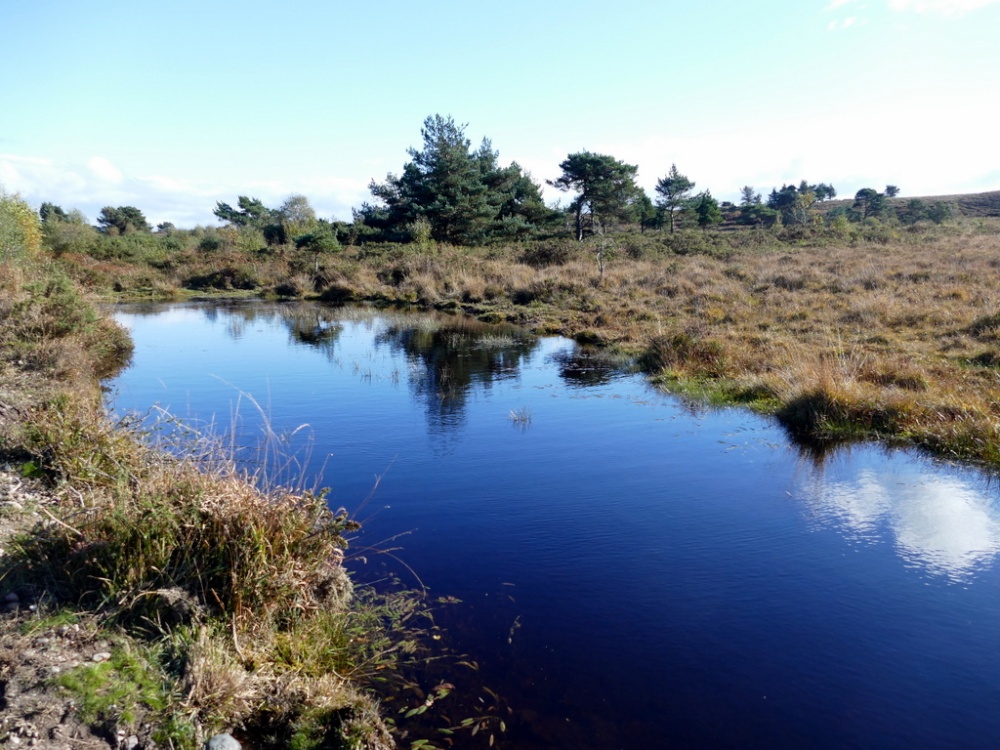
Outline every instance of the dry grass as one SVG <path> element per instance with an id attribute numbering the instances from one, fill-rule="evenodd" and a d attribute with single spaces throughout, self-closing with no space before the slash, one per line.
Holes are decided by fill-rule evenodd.
<path id="1" fill-rule="evenodd" d="M 717 398 L 747 402 L 777 413 L 796 435 L 816 437 L 865 434 L 910 441 L 947 456 L 1000 463 L 1000 368 L 1000 224 L 979 221 L 964 228 L 916 228 L 891 244 L 837 244 L 766 251 L 734 251 L 723 256 L 679 255 L 636 260 L 621 254 L 612 260 L 600 281 L 596 263 L 585 245 L 567 248 L 553 265 L 520 262 L 512 251 L 439 249 L 436 255 L 356 268 L 367 296 L 463 309 L 490 319 L 506 319 L 540 331 L 580 336 L 645 355 L 645 363 L 667 383 L 697 385 Z"/>
<path id="2" fill-rule="evenodd" d="M 693 387 L 715 399 L 744 402 L 779 414 L 795 435 L 819 437 L 854 433 L 911 441 L 944 455 L 1000 463 L 1000 434 L 996 423 L 1000 365 L 1000 223 L 994 218 L 976 218 L 946 226 L 851 225 L 821 229 L 791 228 L 778 233 L 755 230 L 619 236 L 602 275 L 592 245 L 559 239 L 488 248 L 367 246 L 324 257 L 315 274 L 309 260 L 285 251 L 241 261 L 237 253 L 178 253 L 149 285 L 169 290 L 209 279 L 253 279 L 256 291 L 290 290 L 298 296 L 313 288 L 321 299 L 338 302 L 366 299 L 466 311 L 492 322 L 509 321 L 542 333 L 560 333 L 641 355 L 651 371 L 672 387 Z M 118 279 L 138 274 L 128 263 L 119 265 Z M 79 277 L 95 264 L 89 261 L 69 271 Z"/>

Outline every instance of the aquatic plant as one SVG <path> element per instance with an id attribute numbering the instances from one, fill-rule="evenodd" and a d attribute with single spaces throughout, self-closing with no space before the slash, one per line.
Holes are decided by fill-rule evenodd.
<path id="1" fill-rule="evenodd" d="M 509 412 L 508 417 L 515 425 L 527 425 L 531 423 L 532 415 L 530 409 L 527 407 L 522 407 L 517 409 L 513 409 Z"/>

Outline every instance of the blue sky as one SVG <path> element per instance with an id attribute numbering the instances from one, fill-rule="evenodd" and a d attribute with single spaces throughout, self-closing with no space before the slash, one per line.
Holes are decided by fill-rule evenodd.
<path id="1" fill-rule="evenodd" d="M 0 57 L 0 185 L 36 204 L 46 200 L 83 211 L 92 221 L 104 205 L 136 205 L 155 223 L 215 224 L 214 205 L 247 193 L 275 206 L 291 193 L 305 193 L 321 216 L 349 220 L 352 208 L 369 199 L 368 184 L 402 168 L 428 114 L 452 114 L 475 144 L 489 136 L 503 163 L 517 161 L 539 181 L 559 177 L 558 165 L 569 153 L 587 149 L 639 165 L 639 183 L 650 192 L 672 163 L 719 199 L 736 200 L 743 184 L 765 192 L 785 182 L 831 182 L 842 196 L 892 183 L 911 196 L 1000 189 L 1000 0 L 801 0 L 789 1 L 709 0 L 703 2 L 508 0 L 502 4 L 430 0 L 417 2 L 327 0 L 122 2 L 114 0 L 4 0 Z"/>

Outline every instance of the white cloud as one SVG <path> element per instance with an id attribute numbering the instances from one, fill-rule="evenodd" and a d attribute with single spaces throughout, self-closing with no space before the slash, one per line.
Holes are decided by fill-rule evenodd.
<path id="1" fill-rule="evenodd" d="M 96 177 L 105 182 L 113 184 L 117 184 L 122 182 L 124 178 L 123 173 L 109 160 L 100 156 L 94 156 L 87 163 L 88 168 Z"/>
<path id="2" fill-rule="evenodd" d="M 825 10 L 831 11 L 852 3 L 857 2 L 857 0 L 832 0 Z"/>
<path id="3" fill-rule="evenodd" d="M 292 179 L 283 176 L 267 180 L 240 180 L 197 181 L 160 173 L 132 176 L 105 157 L 96 156 L 83 163 L 57 162 L 51 159 L 11 154 L 0 154 L 0 183 L 10 192 L 17 192 L 37 206 L 44 201 L 53 202 L 67 209 L 75 208 L 94 218 L 104 206 L 131 205 L 138 207 L 153 224 L 168 221 L 182 227 L 219 224 L 212 213 L 218 200 L 234 204 L 238 195 L 250 195 L 261 199 L 266 205 L 277 206 L 291 193 L 306 194 L 320 217 L 351 220 L 351 209 L 370 199 L 366 181 L 343 178 L 311 177 Z"/>
<path id="4" fill-rule="evenodd" d="M 889 0 L 889 7 L 893 10 L 899 12 L 911 12 L 922 14 L 958 15 L 1000 2 L 1000 0 Z"/>

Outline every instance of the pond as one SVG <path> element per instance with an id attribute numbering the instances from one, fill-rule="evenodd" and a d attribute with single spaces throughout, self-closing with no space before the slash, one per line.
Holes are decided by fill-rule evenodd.
<path id="1" fill-rule="evenodd" d="M 115 317 L 131 330 L 136 346 L 134 364 L 110 385 L 113 409 L 144 412 L 155 404 L 194 424 L 214 424 L 248 445 L 264 434 L 283 436 L 282 451 L 261 454 L 291 478 L 330 488 L 330 504 L 347 508 L 365 524 L 353 546 L 358 577 L 391 571 L 436 595 L 461 599 L 451 610 L 455 638 L 510 708 L 509 730 L 497 743 L 511 748 L 786 747 L 975 747 L 995 744 L 1000 734 L 1000 502 L 995 484 L 976 471 L 866 444 L 823 454 L 793 446 L 776 423 L 738 409 L 708 410 L 656 391 L 641 376 L 561 338 L 542 338 L 453 316 L 294 304 L 242 302 L 121 306 Z M 481 735 L 454 746 L 485 747 Z"/>

